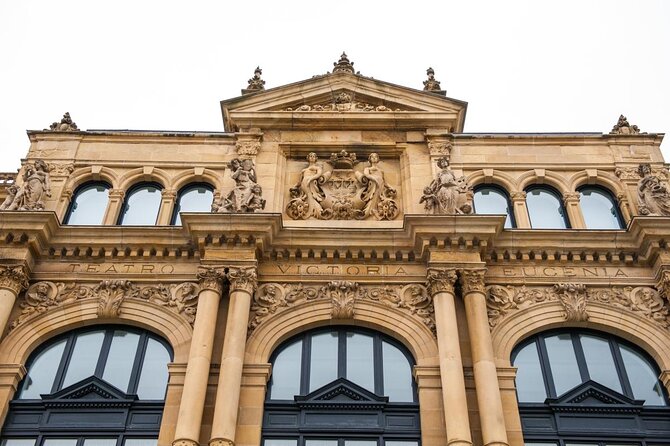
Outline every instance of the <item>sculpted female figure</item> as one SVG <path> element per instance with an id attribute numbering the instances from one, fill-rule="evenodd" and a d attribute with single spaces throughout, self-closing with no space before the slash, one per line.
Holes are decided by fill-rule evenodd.
<path id="1" fill-rule="evenodd" d="M 308 166 L 301 170 L 300 181 L 290 189 L 290 194 L 292 198 L 287 207 L 287 212 L 293 219 L 305 219 L 311 217 L 320 218 L 324 218 L 324 210 L 320 203 L 325 199 L 325 195 L 320 185 L 324 183 L 330 177 L 331 171 L 325 172 L 321 163 L 318 163 L 318 158 L 316 153 L 312 152 L 307 155 Z"/>
<path id="2" fill-rule="evenodd" d="M 23 183 L 16 194 L 11 208 L 21 210 L 40 210 L 44 209 L 43 197 L 51 197 L 50 184 L 50 179 L 48 171 L 48 167 L 45 162 L 41 160 L 36 160 L 33 166 L 28 166 L 23 175 Z"/>
<path id="3" fill-rule="evenodd" d="M 253 212 L 257 209 L 263 209 L 266 201 L 261 198 L 262 189 L 256 182 L 256 175 L 253 161 L 249 159 L 233 159 L 230 164 L 230 169 L 232 170 L 231 177 L 236 183 L 235 187 L 228 195 L 223 202 L 222 207 L 231 212 Z"/>
<path id="4" fill-rule="evenodd" d="M 439 214 L 468 214 L 472 213 L 472 207 L 469 201 L 469 188 L 466 183 L 464 177 L 456 178 L 453 172 L 449 167 L 447 158 L 444 157 L 437 160 L 437 166 L 441 169 L 434 180 L 424 190 L 424 194 L 419 203 L 425 203 L 425 208 L 428 213 Z"/>
<path id="5" fill-rule="evenodd" d="M 361 199 L 365 204 L 363 211 L 365 216 L 373 215 L 380 219 L 392 219 L 397 216 L 398 210 L 396 204 L 392 199 L 396 197 L 396 190 L 386 183 L 382 169 L 378 167 L 379 157 L 378 153 L 371 153 L 368 158 L 369 166 L 364 169 L 362 173 L 356 171 L 356 178 L 365 186 L 361 194 Z"/>
<path id="6" fill-rule="evenodd" d="M 670 192 L 667 187 L 666 183 L 661 180 L 658 176 L 653 174 L 649 164 L 641 164 L 638 168 L 638 172 L 642 178 L 640 180 L 638 184 L 638 190 L 639 212 L 643 215 L 657 216 L 670 215 Z"/>

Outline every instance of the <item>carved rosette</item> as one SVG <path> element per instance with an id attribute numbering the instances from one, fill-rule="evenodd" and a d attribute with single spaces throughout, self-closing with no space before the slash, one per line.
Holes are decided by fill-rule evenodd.
<path id="1" fill-rule="evenodd" d="M 202 290 L 210 290 L 220 294 L 222 290 L 223 279 L 225 278 L 225 272 L 223 267 L 208 267 L 202 266 L 198 268 L 196 276 L 199 282 L 199 285 Z"/>
<path id="2" fill-rule="evenodd" d="M 120 307 L 123 301 L 127 298 L 137 297 L 139 294 L 139 289 L 132 282 L 124 280 L 104 280 L 94 288 L 93 292 L 98 296 L 98 309 L 97 313 L 98 317 L 114 318 L 119 316 L 120 312 Z"/>
<path id="3" fill-rule="evenodd" d="M 457 279 L 456 268 L 429 268 L 427 272 L 427 288 L 431 296 L 435 296 L 436 294 L 441 292 L 454 293 L 454 285 Z"/>
<path id="4" fill-rule="evenodd" d="M 230 292 L 242 291 L 253 295 L 257 287 L 257 274 L 256 267 L 230 267 L 227 276 L 230 283 Z"/>
<path id="5" fill-rule="evenodd" d="M 485 273 L 485 269 L 467 269 L 459 271 L 459 282 L 464 296 L 474 292 L 478 292 L 484 294 L 486 293 L 484 279 Z"/>
<path id="6" fill-rule="evenodd" d="M 0 265 L 0 289 L 6 289 L 12 292 L 16 295 L 22 290 L 28 288 L 28 270 L 22 265 Z"/>

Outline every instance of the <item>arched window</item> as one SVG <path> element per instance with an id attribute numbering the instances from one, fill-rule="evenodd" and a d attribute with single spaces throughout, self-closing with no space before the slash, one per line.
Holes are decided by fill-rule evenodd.
<path id="1" fill-rule="evenodd" d="M 162 198 L 162 187 L 156 183 L 141 183 L 132 187 L 129 191 L 125 199 L 123 207 L 118 220 L 118 225 L 155 225 L 160 207 Z"/>
<path id="2" fill-rule="evenodd" d="M 550 187 L 533 185 L 526 189 L 526 203 L 531 224 L 531 228 L 536 229 L 564 229 L 569 227 L 565 210 L 562 203 L 561 196 L 556 190 Z"/>
<path id="3" fill-rule="evenodd" d="M 634 345 L 610 335 L 584 330 L 542 332 L 516 347 L 512 355 L 512 363 L 517 368 L 516 385 L 519 407 L 526 444 L 541 444 L 567 446 L 576 444 L 606 446 L 615 441 L 628 445 L 657 445 L 657 441 L 670 439 L 670 411 L 666 392 L 658 377 L 660 373 L 651 358 Z"/>
<path id="4" fill-rule="evenodd" d="M 578 189 L 580 196 L 580 206 L 587 229 L 624 229 L 623 220 L 620 214 L 617 202 L 609 191 L 601 187 L 595 186 L 585 186 Z"/>
<path id="5" fill-rule="evenodd" d="M 108 203 L 108 196 L 110 185 L 103 182 L 88 182 L 77 188 L 75 192 L 67 212 L 64 224 L 71 225 L 99 225 L 103 223 L 103 219 Z"/>
<path id="6" fill-rule="evenodd" d="M 171 350 L 163 340 L 147 332 L 124 327 L 96 327 L 67 333 L 48 342 L 33 353 L 27 363 L 27 372 L 12 403 L 2 431 L 3 446 L 156 446 L 161 421 L 168 378 L 167 366 L 171 359 Z"/>
<path id="7" fill-rule="evenodd" d="M 210 212 L 213 200 L 213 188 L 207 184 L 190 184 L 181 189 L 178 195 L 171 222 L 172 225 L 181 225 L 180 212 Z"/>
<path id="8" fill-rule="evenodd" d="M 475 188 L 474 193 L 474 212 L 477 214 L 498 214 L 507 216 L 505 221 L 504 228 L 513 228 L 515 225 L 511 205 L 508 194 L 500 187 L 489 185 L 482 185 Z"/>
<path id="9" fill-rule="evenodd" d="M 420 436 L 418 403 L 412 373 L 413 360 L 406 349 L 393 340 L 379 333 L 350 327 L 311 331 L 285 342 L 272 356 L 273 372 L 266 399 L 263 432 L 263 444 L 269 446 L 418 446 Z"/>

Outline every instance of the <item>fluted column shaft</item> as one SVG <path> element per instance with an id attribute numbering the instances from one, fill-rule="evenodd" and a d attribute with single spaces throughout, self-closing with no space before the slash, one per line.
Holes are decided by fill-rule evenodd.
<path id="1" fill-rule="evenodd" d="M 197 446 L 201 427 L 210 368 L 219 303 L 222 291 L 222 285 L 225 274 L 222 268 L 201 267 L 198 271 L 198 277 L 201 289 L 199 295 L 196 316 L 181 400 L 173 445 L 184 446 Z"/>
<path id="2" fill-rule="evenodd" d="M 228 273 L 228 278 L 230 282 L 230 300 L 224 340 L 211 435 L 210 446 L 225 446 L 234 445 L 241 385 L 248 321 L 252 296 L 257 286 L 257 275 L 255 267 L 231 268 Z"/>
<path id="3" fill-rule="evenodd" d="M 454 284 L 457 277 L 455 269 L 444 269 L 430 268 L 428 272 L 428 287 L 433 299 L 435 316 L 440 367 L 440 374 L 447 439 L 446 445 L 467 446 L 472 445 L 462 360 L 460 348 L 455 305 Z"/>
<path id="4" fill-rule="evenodd" d="M 489 328 L 484 280 L 485 269 L 461 271 L 460 283 L 465 302 L 466 314 L 473 364 L 473 368 L 477 399 L 484 446 L 508 446 L 507 436 L 503 413 L 503 408 L 493 350 L 492 340 Z"/>
<path id="5" fill-rule="evenodd" d="M 0 265 L 0 336 L 4 333 L 11 313 L 19 292 L 23 289 L 27 288 L 28 284 L 28 270 L 22 265 Z"/>

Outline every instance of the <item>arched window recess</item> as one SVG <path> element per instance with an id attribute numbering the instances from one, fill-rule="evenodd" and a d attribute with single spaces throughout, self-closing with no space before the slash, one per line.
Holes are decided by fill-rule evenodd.
<path id="1" fill-rule="evenodd" d="M 508 193 L 500 186 L 488 184 L 483 184 L 474 187 L 474 197 L 473 201 L 475 214 L 498 214 L 507 216 L 505 221 L 504 228 L 513 228 L 516 226 L 513 214 L 511 202 Z"/>
<path id="2" fill-rule="evenodd" d="M 111 186 L 107 183 L 94 181 L 85 183 L 80 186 L 75 190 L 64 220 L 64 224 L 69 225 L 99 225 L 103 223 L 103 219 L 108 205 L 108 197 Z"/>

